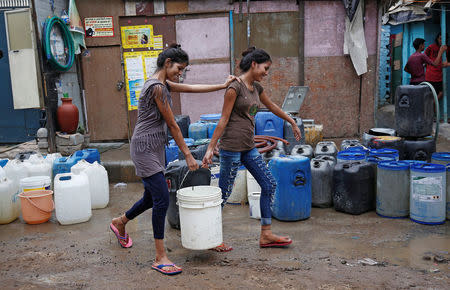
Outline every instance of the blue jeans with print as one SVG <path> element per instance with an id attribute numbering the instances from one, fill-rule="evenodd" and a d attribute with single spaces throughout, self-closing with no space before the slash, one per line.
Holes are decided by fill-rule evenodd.
<path id="1" fill-rule="evenodd" d="M 222 190 L 223 206 L 230 195 L 232 191 L 234 182 L 240 165 L 243 164 L 256 180 L 261 187 L 260 207 L 261 213 L 261 225 L 270 225 L 272 214 L 271 208 L 272 200 L 276 187 L 276 182 L 259 152 L 255 148 L 249 151 L 235 152 L 220 149 L 220 173 L 219 186 Z"/>

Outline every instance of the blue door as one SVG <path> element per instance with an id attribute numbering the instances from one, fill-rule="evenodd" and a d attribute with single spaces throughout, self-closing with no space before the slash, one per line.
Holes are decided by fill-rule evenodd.
<path id="1" fill-rule="evenodd" d="M 0 143 L 18 143 L 28 141 L 34 139 L 36 132 L 40 126 L 39 122 L 41 110 L 37 109 L 28 109 L 14 110 L 9 67 L 8 52 L 5 25 L 4 12 L 0 10 Z"/>

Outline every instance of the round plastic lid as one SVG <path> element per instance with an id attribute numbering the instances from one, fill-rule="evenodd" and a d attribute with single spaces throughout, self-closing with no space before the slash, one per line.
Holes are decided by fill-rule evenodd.
<path id="1" fill-rule="evenodd" d="M 438 160 L 441 161 L 450 161 L 450 152 L 436 152 L 432 154 L 432 159 Z"/>
<path id="2" fill-rule="evenodd" d="M 337 154 L 337 158 L 339 159 L 346 160 L 362 160 L 366 158 L 365 154 L 360 151 L 342 151 Z"/>
<path id="3" fill-rule="evenodd" d="M 446 167 L 444 165 L 438 164 L 426 163 L 422 163 L 424 164 L 414 164 L 411 166 L 411 170 L 413 171 L 427 173 L 439 173 L 444 172 L 446 171 Z"/>
<path id="4" fill-rule="evenodd" d="M 426 162 L 427 161 L 417 160 L 400 160 L 403 162 L 408 163 L 411 167 L 414 164 L 425 164 Z"/>
<path id="5" fill-rule="evenodd" d="M 390 155 L 391 156 L 388 155 L 384 156 L 371 156 L 367 157 L 367 162 L 372 163 L 378 163 L 384 161 L 396 161 L 396 158 L 394 156 Z"/>
<path id="6" fill-rule="evenodd" d="M 374 149 L 370 150 L 369 155 L 398 155 L 399 153 L 400 152 L 396 149 L 386 148 L 382 148 L 384 149 Z"/>
<path id="7" fill-rule="evenodd" d="M 204 114 L 200 116 L 200 120 L 203 121 L 216 121 L 220 120 L 221 116 L 221 114 L 219 113 L 217 114 Z"/>
<path id="8" fill-rule="evenodd" d="M 398 161 L 382 161 L 378 163 L 378 169 L 394 170 L 398 171 L 403 170 L 409 170 L 410 168 L 410 164 L 406 162 Z"/>
<path id="9" fill-rule="evenodd" d="M 211 186 L 193 186 L 189 187 L 183 188 L 177 191 L 177 198 L 182 200 L 185 201 L 209 201 L 222 198 L 221 197 L 221 192 L 220 188 Z"/>

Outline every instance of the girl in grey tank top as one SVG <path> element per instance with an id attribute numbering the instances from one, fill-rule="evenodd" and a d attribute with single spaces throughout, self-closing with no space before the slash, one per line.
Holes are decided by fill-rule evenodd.
<path id="1" fill-rule="evenodd" d="M 195 170 L 199 167 L 185 143 L 181 132 L 174 118 L 172 111 L 172 101 L 170 92 L 193 92 L 197 93 L 214 91 L 224 89 L 236 78 L 232 76 L 228 77 L 224 84 L 212 85 L 190 85 L 178 83 L 178 79 L 189 62 L 188 54 L 177 45 L 172 45 L 158 56 L 156 73 L 146 81 L 139 99 L 138 110 L 138 118 L 130 144 L 130 154 L 136 168 L 136 174 L 142 178 L 145 190 L 143 198 L 138 201 L 124 214 L 112 220 L 110 227 L 115 234 L 121 247 L 128 248 L 132 246 L 132 241 L 125 230 L 125 226 L 129 220 L 133 219 L 147 209 L 152 208 L 152 221 L 155 241 L 156 255 L 152 268 L 161 273 L 169 275 L 181 273 L 182 269 L 170 261 L 165 251 L 163 239 L 164 235 L 165 219 L 169 203 L 169 192 L 164 178 L 165 162 L 165 152 L 164 147 L 167 142 L 167 126 L 184 156 L 190 170 Z"/>

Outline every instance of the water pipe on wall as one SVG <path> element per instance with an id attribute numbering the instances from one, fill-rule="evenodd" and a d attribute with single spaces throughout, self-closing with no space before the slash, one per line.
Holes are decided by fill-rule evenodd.
<path id="1" fill-rule="evenodd" d="M 447 70 L 443 68 L 443 83 L 442 81 L 443 87 L 443 115 L 444 121 L 446 124 L 448 119 L 447 104 L 448 100 L 447 99 L 447 82 L 446 84 L 447 76 Z M 443 3 L 441 6 L 441 36 L 442 44 L 446 44 L 447 43 L 446 34 L 446 11 L 445 9 L 446 7 Z M 447 60 L 446 59 L 446 54 L 443 54 L 443 61 Z M 437 123 L 439 123 L 440 119 L 437 119 Z"/>
<path id="2" fill-rule="evenodd" d="M 234 55 L 234 35 L 233 16 L 233 10 L 230 10 L 229 13 L 229 22 L 230 28 L 229 26 L 230 34 L 230 71 L 231 75 L 234 75 L 234 68 L 235 64 Z"/>
<path id="3" fill-rule="evenodd" d="M 435 135 L 434 140 L 435 138 L 435 144 L 437 144 L 437 140 L 439 132 L 439 128 L 440 112 L 438 99 L 437 94 L 433 86 L 428 82 L 421 82 L 420 85 L 427 85 L 431 90 L 433 94 L 434 98 L 436 114 L 436 124 Z"/>

